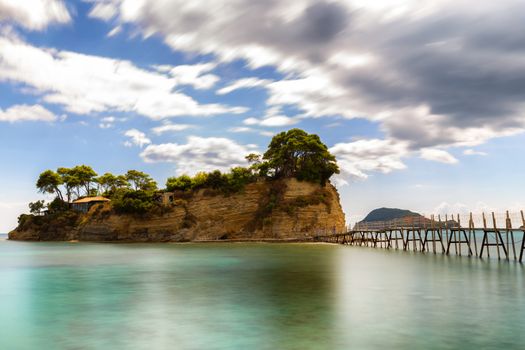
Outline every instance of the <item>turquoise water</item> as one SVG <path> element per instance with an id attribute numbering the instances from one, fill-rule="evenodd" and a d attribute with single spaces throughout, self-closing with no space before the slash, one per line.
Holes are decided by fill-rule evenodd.
<path id="1" fill-rule="evenodd" d="M 132 244 L 126 245 L 74 243 L 28 243 L 0 241 L 0 349 L 485 349 L 523 349 L 525 345 L 525 290 L 524 269 L 520 264 L 457 257 L 332 245 L 231 244 Z"/>

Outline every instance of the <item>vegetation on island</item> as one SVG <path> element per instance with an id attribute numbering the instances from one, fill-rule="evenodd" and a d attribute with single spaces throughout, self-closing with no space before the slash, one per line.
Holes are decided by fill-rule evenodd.
<path id="1" fill-rule="evenodd" d="M 374 209 L 361 221 L 366 222 L 385 221 L 404 218 L 407 217 L 418 217 L 422 216 L 419 213 L 413 212 L 409 210 L 405 210 L 396 208 L 382 208 Z"/>
<path id="2" fill-rule="evenodd" d="M 55 199 L 46 205 L 42 200 L 29 204 L 31 213 L 37 216 L 43 213 L 52 214 L 69 211 L 71 202 L 80 198 L 99 195 L 111 199 L 111 209 L 120 214 L 138 214 L 142 215 L 162 210 L 161 197 L 164 192 L 174 192 L 181 198 L 191 196 L 195 191 L 203 189 L 210 195 L 217 194 L 230 195 L 242 191 L 247 184 L 262 180 L 275 182 L 266 202 L 261 204 L 261 218 L 282 203 L 283 187 L 278 184 L 280 179 L 290 178 L 317 183 L 323 186 L 333 174 L 340 173 L 335 158 L 318 136 L 299 129 L 292 129 L 274 136 L 264 154 L 250 154 L 246 156 L 249 167 L 235 167 L 226 173 L 216 170 L 208 173 L 200 172 L 193 176 L 185 175 L 167 178 L 165 189 L 158 189 L 157 184 L 149 175 L 137 170 L 130 170 L 120 175 L 105 173 L 99 176 L 95 170 L 85 164 L 69 168 L 62 167 L 55 170 L 45 170 L 40 175 L 35 185 L 40 193 L 54 195 Z M 319 193 L 313 198 L 299 198 L 296 203 L 287 203 L 287 212 L 293 212 L 292 206 L 298 207 L 315 203 L 326 202 L 325 194 Z"/>

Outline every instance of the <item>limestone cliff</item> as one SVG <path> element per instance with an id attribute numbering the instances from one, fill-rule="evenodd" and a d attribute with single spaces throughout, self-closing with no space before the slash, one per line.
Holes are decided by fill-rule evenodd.
<path id="1" fill-rule="evenodd" d="M 323 186 L 293 179 L 279 181 L 265 181 L 249 184 L 239 193 L 227 196 L 202 190 L 184 198 L 178 199 L 171 206 L 163 208 L 162 212 L 142 217 L 114 214 L 110 203 L 93 207 L 87 214 L 69 213 L 51 221 L 43 217 L 34 217 L 27 222 L 21 222 L 18 228 L 9 234 L 11 240 L 60 240 L 143 242 L 171 242 L 241 239 L 307 239 L 313 235 L 325 232 L 344 231 L 345 221 L 337 190 L 330 184 Z"/>

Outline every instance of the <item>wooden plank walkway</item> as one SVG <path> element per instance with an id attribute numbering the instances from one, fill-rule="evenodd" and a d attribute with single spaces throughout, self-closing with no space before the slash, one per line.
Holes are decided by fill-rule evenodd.
<path id="1" fill-rule="evenodd" d="M 369 228 L 365 225 L 357 225 L 347 232 L 313 236 L 313 241 L 387 249 L 438 253 L 446 255 L 453 253 L 460 256 L 465 255 L 471 257 L 490 258 L 491 251 L 497 254 L 498 259 L 513 260 L 522 263 L 525 256 L 525 214 L 520 210 L 520 223 L 519 228 L 514 228 L 508 210 L 503 216 L 505 223 L 499 227 L 495 214 L 491 212 L 491 225 L 483 212 L 482 217 L 482 226 L 476 226 L 471 212 L 468 217 L 468 225 L 462 226 L 460 215 L 452 216 L 445 216 L 444 222 L 438 214 L 437 219 L 433 214 L 429 219 L 414 221 L 410 224 L 398 220 L 394 222 L 390 221 L 381 223 L 375 222 Z M 482 236 L 478 251 L 478 240 L 475 235 Z M 522 240 L 517 241 L 515 236 L 519 236 Z"/>

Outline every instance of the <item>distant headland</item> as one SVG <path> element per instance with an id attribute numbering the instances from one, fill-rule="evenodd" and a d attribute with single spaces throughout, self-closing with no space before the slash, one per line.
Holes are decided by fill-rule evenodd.
<path id="1" fill-rule="evenodd" d="M 54 195 L 55 199 L 48 203 L 41 200 L 29 204 L 30 214 L 24 214 L 19 217 L 18 227 L 8 235 L 10 240 L 61 241 L 106 241 L 129 242 L 251 240 L 305 240 L 322 233 L 342 232 L 345 228 L 345 222 L 337 191 L 329 182 L 330 176 L 340 172 L 335 158 L 317 135 L 307 133 L 299 129 L 293 129 L 274 135 L 264 155 L 250 154 L 246 156 L 249 167 L 236 167 L 225 173 L 218 170 L 209 173 L 201 172 L 193 176 L 183 175 L 168 178 L 164 189 L 159 189 L 156 182 L 147 174 L 131 169 L 121 176 L 108 173 L 99 176 L 90 166 L 84 165 L 43 171 L 35 183 L 39 192 Z"/>

